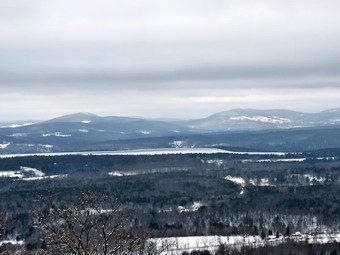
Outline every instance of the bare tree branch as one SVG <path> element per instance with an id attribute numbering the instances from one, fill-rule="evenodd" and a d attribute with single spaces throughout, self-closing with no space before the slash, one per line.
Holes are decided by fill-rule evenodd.
<path id="1" fill-rule="evenodd" d="M 51 255 L 57 252 L 65 254 L 88 255 L 93 255 L 97 254 L 106 255 L 114 255 L 143 254 L 142 250 L 146 239 L 146 235 L 140 232 L 131 230 L 128 223 L 130 219 L 128 215 L 122 210 L 121 205 L 116 198 L 104 195 L 100 195 L 89 192 L 81 196 L 77 202 L 69 203 L 58 201 L 51 196 L 46 196 L 41 198 L 47 204 L 47 210 L 41 211 L 37 213 L 38 218 L 49 242 L 49 251 Z"/>

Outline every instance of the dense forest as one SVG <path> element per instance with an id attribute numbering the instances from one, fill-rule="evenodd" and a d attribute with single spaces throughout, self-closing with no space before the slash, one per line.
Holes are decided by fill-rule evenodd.
<path id="1" fill-rule="evenodd" d="M 46 199 L 51 196 L 58 202 L 73 203 L 86 192 L 90 191 L 94 194 L 103 194 L 116 199 L 121 205 L 121 209 L 129 214 L 126 224 L 132 229 L 148 233 L 148 237 L 215 235 L 260 235 L 264 238 L 271 233 L 289 235 L 298 231 L 304 233 L 339 233 L 340 215 L 340 149 L 331 149 L 301 153 L 275 154 L 193 154 L 118 156 L 73 155 L 57 156 L 38 156 L 7 158 L 0 159 L 0 212 L 6 215 L 3 232 L 0 238 L 4 240 L 23 240 L 31 250 L 43 247 L 46 243 L 41 235 L 41 228 L 37 220 L 37 213 L 47 208 Z"/>

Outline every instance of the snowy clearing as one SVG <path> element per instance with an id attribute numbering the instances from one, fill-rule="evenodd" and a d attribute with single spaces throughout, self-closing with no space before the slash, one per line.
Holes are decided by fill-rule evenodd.
<path id="1" fill-rule="evenodd" d="M 3 142 L 4 143 L 0 144 L 0 149 L 4 149 L 8 147 L 11 143 L 7 142 L 9 143 Z"/>
<path id="2" fill-rule="evenodd" d="M 140 130 L 142 131 L 138 131 L 138 133 L 144 134 L 148 134 L 146 135 L 153 133 L 151 131 L 145 130 Z"/>
<path id="3" fill-rule="evenodd" d="M 16 128 L 20 127 L 27 126 L 35 124 L 36 123 L 26 123 L 22 124 L 13 124 L 5 126 L 0 127 L 1 128 Z"/>
<path id="4" fill-rule="evenodd" d="M 55 132 L 53 133 L 45 133 L 40 136 L 45 137 L 54 136 L 59 137 L 69 137 L 73 135 L 69 134 L 64 134 L 61 132 Z"/>
<path id="5" fill-rule="evenodd" d="M 119 171 L 115 171 L 113 172 L 109 172 L 108 175 L 112 176 L 116 176 L 120 177 L 125 176 L 131 176 L 139 174 L 135 172 L 127 172 Z"/>
<path id="6" fill-rule="evenodd" d="M 182 141 L 174 141 L 170 143 L 169 144 L 169 145 L 175 148 L 179 148 L 183 147 L 184 142 Z"/>
<path id="7" fill-rule="evenodd" d="M 19 171 L 0 171 L 0 179 L 1 177 L 6 178 L 22 178 L 23 176 L 21 172 Z"/>
<path id="8" fill-rule="evenodd" d="M 213 252 L 217 249 L 220 244 L 224 244 L 234 249 L 239 249 L 244 246 L 249 246 L 255 248 L 267 245 L 276 245 L 287 241 L 302 242 L 307 241 L 308 243 L 315 244 L 320 243 L 318 244 L 330 243 L 335 241 L 340 243 L 340 234 L 320 234 L 314 235 L 302 234 L 297 232 L 290 237 L 289 238 L 281 236 L 278 239 L 274 236 L 270 236 L 263 240 L 258 236 L 243 236 L 239 235 L 235 236 L 194 236 L 182 237 L 156 238 L 148 239 L 148 242 L 152 242 L 156 244 L 159 250 L 163 250 L 162 255 L 180 255 L 183 251 L 190 252 L 193 250 L 208 250 Z"/>
<path id="9" fill-rule="evenodd" d="M 230 120 L 246 120 L 262 122 L 269 123 L 277 124 L 290 123 L 291 121 L 292 120 L 288 119 L 276 117 L 271 118 L 263 116 L 250 117 L 246 116 L 240 116 L 236 117 L 230 117 Z"/>
<path id="10" fill-rule="evenodd" d="M 57 175 L 45 176 L 45 174 L 41 171 L 35 168 L 21 166 L 19 171 L 0 171 L 0 177 L 7 178 L 12 178 L 16 180 L 27 181 L 35 181 L 48 179 L 63 178 L 67 177 L 67 174 L 61 175 Z"/>
<path id="11" fill-rule="evenodd" d="M 271 186 L 269 182 L 269 179 L 267 178 L 256 178 L 254 179 L 249 179 L 249 183 L 252 185 L 257 186 Z"/>
<path id="12" fill-rule="evenodd" d="M 243 160 L 240 162 L 245 163 L 253 162 L 260 163 L 264 163 L 269 162 L 267 163 L 284 162 L 303 162 L 307 160 L 306 158 L 289 158 L 285 159 L 265 159 L 255 160 L 249 159 Z"/>
<path id="13" fill-rule="evenodd" d="M 25 242 L 24 241 L 10 240 L 2 240 L 4 241 L 0 241 L 0 247 L 5 244 L 20 245 L 24 245 Z"/>
<path id="14" fill-rule="evenodd" d="M 20 178 L 20 180 L 27 181 L 36 181 L 48 179 L 64 178 L 68 177 L 67 176 L 67 174 L 63 174 L 65 175 L 52 175 L 50 176 L 36 177 Z"/>
<path id="15" fill-rule="evenodd" d="M 177 210 L 179 210 L 177 211 L 181 213 L 184 212 L 192 212 L 196 211 L 203 206 L 205 205 L 200 202 L 195 202 L 190 206 L 186 207 L 180 206 L 178 206 Z"/>

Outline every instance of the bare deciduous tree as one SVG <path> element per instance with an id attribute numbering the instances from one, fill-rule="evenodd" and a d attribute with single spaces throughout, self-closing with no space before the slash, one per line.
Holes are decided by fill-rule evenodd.
<path id="1" fill-rule="evenodd" d="M 50 196 L 44 198 L 48 206 L 47 210 L 37 213 L 39 220 L 46 234 L 46 237 L 49 242 L 48 251 L 51 254 L 65 254 L 88 255 L 94 255 L 98 254 L 105 255 L 121 255 L 139 253 L 144 245 L 146 236 L 140 232 L 136 231 L 132 231 L 129 227 L 129 216 L 121 210 L 121 204 L 114 198 L 104 195 L 92 194 L 83 194 L 77 202 L 67 203 L 58 201 Z"/>

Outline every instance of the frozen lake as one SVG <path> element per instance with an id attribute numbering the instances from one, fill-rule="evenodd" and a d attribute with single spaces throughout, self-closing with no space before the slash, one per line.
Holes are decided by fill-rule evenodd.
<path id="1" fill-rule="evenodd" d="M 220 149 L 212 148 L 162 148 L 158 149 L 146 149 L 136 150 L 114 151 L 97 151 L 75 152 L 66 152 L 44 153 L 20 154 L 4 154 L 0 155 L 0 158 L 26 157 L 29 156 L 54 156 L 75 155 L 85 155 L 83 156 L 90 155 L 156 155 L 179 154 L 215 154 L 219 153 L 236 154 L 262 155 L 284 155 L 287 153 L 277 152 L 243 152 L 229 151 Z"/>

